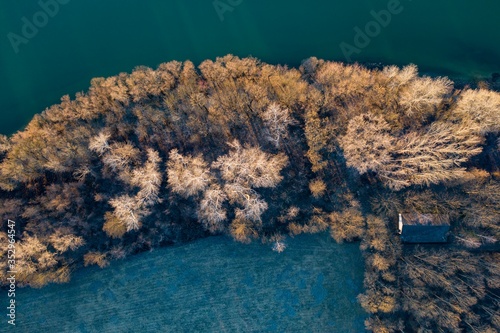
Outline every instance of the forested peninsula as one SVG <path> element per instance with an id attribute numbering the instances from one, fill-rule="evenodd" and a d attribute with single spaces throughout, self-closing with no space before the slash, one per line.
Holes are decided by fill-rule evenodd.
<path id="1" fill-rule="evenodd" d="M 277 251 L 286 251 L 286 238 L 305 233 L 328 231 L 337 242 L 359 241 L 365 260 L 365 290 L 357 299 L 370 315 L 366 322 L 367 329 L 376 332 L 499 332 L 500 272 L 499 264 L 500 212 L 500 95 L 488 82 L 457 88 L 448 78 L 419 76 L 416 66 L 369 68 L 309 58 L 297 69 L 229 55 L 215 60 L 206 60 L 197 67 L 190 61 L 162 63 L 156 70 L 144 67 L 112 77 L 93 79 L 88 92 L 63 97 L 60 103 L 35 116 L 25 129 L 0 140 L 0 212 L 2 216 L 1 244 L 9 244 L 8 219 L 15 221 L 17 282 L 34 287 L 69 281 L 71 270 L 94 264 L 105 267 L 109 262 L 135 253 L 217 234 L 227 234 L 239 242 L 264 241 Z M 450 217 L 451 231 L 446 244 L 402 244 L 397 231 L 399 213 L 445 214 Z M 7 246 L 2 246 L 0 265 L 2 282 L 8 277 Z"/>

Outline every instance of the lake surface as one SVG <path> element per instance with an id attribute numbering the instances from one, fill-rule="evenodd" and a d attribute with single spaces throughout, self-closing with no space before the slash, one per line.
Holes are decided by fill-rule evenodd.
<path id="1" fill-rule="evenodd" d="M 302 235 L 287 241 L 288 247 L 283 253 L 272 252 L 269 245 L 257 243 L 244 245 L 223 237 L 212 237 L 176 247 L 158 249 L 150 253 L 144 253 L 113 263 L 105 269 L 95 267 L 78 270 L 69 284 L 50 285 L 41 289 L 21 289 L 16 292 L 17 318 L 15 332 L 83 332 L 217 332 L 322 332 L 357 333 L 364 332 L 363 320 L 367 317 L 355 298 L 362 290 L 364 263 L 357 244 L 337 244 L 326 234 L 316 235 Z M 2 294 L 2 305 L 6 302 Z"/>
<path id="2" fill-rule="evenodd" d="M 37 0 L 3 1 L 0 5 L 0 133 L 10 134 L 24 126 L 34 114 L 59 101 L 62 95 L 87 90 L 91 78 L 114 75 L 120 72 L 128 72 L 138 65 L 154 67 L 165 61 L 190 59 L 197 64 L 203 60 L 231 53 L 241 56 L 255 56 L 267 62 L 298 66 L 302 59 L 312 56 L 345 62 L 346 57 L 340 46 L 342 42 L 355 46 L 355 26 L 363 30 L 374 18 L 369 12 L 385 9 L 392 0 L 335 1 L 261 0 L 221 0 L 215 3 L 227 5 L 216 11 L 213 0 L 105 0 L 58 0 L 65 3 L 53 17 L 40 15 L 41 8 Z M 402 0 L 397 14 L 391 15 L 390 22 L 378 30 L 372 26 L 370 41 L 360 44 L 357 52 L 348 57 L 353 61 L 398 64 L 415 63 L 425 72 L 461 77 L 488 77 L 494 72 L 500 72 L 500 19 L 500 2 L 496 0 L 468 1 Z M 17 54 L 7 35 L 12 32 L 22 37 L 23 17 L 30 23 L 39 22 L 38 32 L 26 30 L 28 38 L 17 46 Z"/>

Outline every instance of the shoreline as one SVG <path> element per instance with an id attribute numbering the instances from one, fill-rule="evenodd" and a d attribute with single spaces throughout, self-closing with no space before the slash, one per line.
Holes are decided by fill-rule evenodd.
<path id="1" fill-rule="evenodd" d="M 435 71 L 419 71 L 419 76 L 428 76 L 433 78 L 442 77 L 446 77 L 453 81 L 456 88 L 458 89 L 462 89 L 468 86 L 472 89 L 476 89 L 479 82 L 488 82 L 490 90 L 500 91 L 500 69 L 499 72 L 493 72 L 488 76 L 453 75 L 445 75 Z M 353 62 L 355 63 L 324 59 L 323 59 L 322 60 L 340 63 L 348 65 L 358 64 L 371 70 L 375 68 L 379 70 L 387 66 L 391 66 L 391 64 L 385 64 L 381 62 Z M 60 103 L 60 96 L 57 102 L 51 105 L 47 105 L 43 110 L 33 113 L 29 121 L 23 126 L 12 131 L 1 133 L 0 134 L 9 137 L 16 133 L 25 129 L 25 128 L 35 115 L 40 114 L 51 107 Z M 265 62 L 265 63 L 276 66 L 285 66 L 289 68 L 293 68 L 298 69 L 304 61 L 308 59 L 308 58 L 301 60 L 298 66 L 275 62 Z M 79 92 L 73 92 L 68 94 L 72 99 Z M 90 86 L 90 80 L 89 85 L 82 90 L 87 91 Z M 121 73 L 115 73 L 113 76 L 119 75 Z M 411 65 L 409 63 L 402 66 Z M 161 64 L 157 64 L 157 67 Z M 200 64 L 196 64 L 197 67 Z M 0 121 L 2 120 L 0 115 Z"/>

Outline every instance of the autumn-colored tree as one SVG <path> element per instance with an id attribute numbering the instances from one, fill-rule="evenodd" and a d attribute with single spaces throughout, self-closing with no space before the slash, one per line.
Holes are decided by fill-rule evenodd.
<path id="1" fill-rule="evenodd" d="M 42 117 L 38 115 L 30 123 L 24 131 L 15 134 L 9 139 L 11 147 L 2 162 L 0 170 L 0 186 L 5 190 L 14 190 L 20 183 L 27 182 L 40 178 L 46 172 L 53 172 L 57 173 L 71 171 L 76 167 L 88 163 L 90 154 L 87 148 L 82 142 L 88 142 L 90 130 L 82 126 L 71 126 L 62 130 L 65 125 L 59 124 L 46 125 L 46 121 Z"/>
<path id="2" fill-rule="evenodd" d="M 316 233 L 324 231 L 329 227 L 328 215 L 321 209 L 317 207 L 313 207 L 313 213 L 310 219 L 304 224 L 300 224 L 296 222 L 293 222 L 288 225 L 288 229 L 291 236 L 294 236 L 303 233 Z"/>
<path id="3" fill-rule="evenodd" d="M 306 155 L 312 165 L 312 172 L 318 172 L 326 168 L 328 162 L 324 160 L 322 154 L 331 140 L 333 131 L 327 123 L 319 117 L 317 106 L 307 111 L 305 115 L 305 126 L 304 130 L 309 148 Z M 315 97 L 318 99 L 321 97 L 317 96 Z"/>
<path id="4" fill-rule="evenodd" d="M 314 197 L 317 198 L 319 198 L 324 195 L 324 194 L 326 190 L 326 185 L 324 181 L 319 178 L 317 178 L 309 183 L 309 189 Z"/>
<path id="5" fill-rule="evenodd" d="M 84 265 L 86 266 L 93 265 L 97 265 L 102 268 L 108 266 L 109 262 L 106 258 L 106 254 L 95 251 L 91 251 L 84 255 Z"/>
<path id="6" fill-rule="evenodd" d="M 103 224 L 103 229 L 109 237 L 116 238 L 120 238 L 127 232 L 127 228 L 126 224 L 122 223 L 121 219 L 111 212 L 106 212 L 104 217 L 105 221 L 104 226 Z"/>
<path id="7" fill-rule="evenodd" d="M 329 215 L 330 232 L 332 236 L 336 242 L 341 243 L 345 241 L 351 241 L 360 237 L 363 235 L 365 226 L 365 220 L 363 216 L 359 210 L 353 207 L 341 212 L 334 212 Z"/>
<path id="8" fill-rule="evenodd" d="M 69 281 L 70 270 L 67 263 L 61 255 L 68 250 L 74 250 L 83 245 L 83 240 L 79 237 L 71 235 L 60 229 L 55 232 L 62 236 L 60 240 L 53 237 L 49 240 L 31 236 L 25 233 L 20 240 L 16 241 L 15 265 L 16 271 L 16 282 L 18 286 L 24 286 L 28 285 L 35 288 L 39 288 L 50 282 L 61 283 Z M 6 259 L 0 266 L 1 268 L 0 276 L 7 278 L 7 271 L 12 270 L 7 266 L 8 262 Z M 7 237 L 6 233 L 0 233 L 0 240 L 4 240 L 8 243 Z M 5 257 L 7 256 L 7 246 L 0 254 Z M 53 246 L 57 252 L 52 252 L 49 246 Z"/>
<path id="9" fill-rule="evenodd" d="M 3 154 L 9 151 L 9 148 L 10 150 L 12 146 L 11 145 L 8 137 L 4 135 L 0 135 L 0 154 Z"/>
<path id="10" fill-rule="evenodd" d="M 401 188 L 400 175 L 407 179 L 406 181 L 411 184 L 428 185 L 459 178 L 465 175 L 465 168 L 461 165 L 468 161 L 470 157 L 478 154 L 483 150 L 480 146 L 481 138 L 473 134 L 473 126 L 463 125 L 454 126 L 448 123 L 436 123 L 431 125 L 426 132 L 422 133 L 413 132 L 399 139 L 395 146 L 394 163 L 389 165 L 389 170 L 382 175 L 389 185 L 396 189 Z"/>
<path id="11" fill-rule="evenodd" d="M 402 123 L 406 126 L 415 127 L 419 127 L 428 120 L 429 117 L 437 115 L 439 108 L 444 101 L 451 93 L 454 84 L 448 78 L 442 77 L 435 78 L 418 76 L 418 68 L 414 65 L 409 65 L 400 69 L 395 66 L 388 66 L 383 69 L 382 74 L 382 82 L 386 87 L 387 97 L 397 102 L 396 109 L 399 119 L 391 119 L 396 123 Z M 390 116 L 385 119 L 390 119 Z"/>
<path id="12" fill-rule="evenodd" d="M 270 242 L 272 242 L 272 250 L 276 252 L 281 253 L 287 248 L 287 246 L 285 242 L 285 236 L 284 236 L 280 234 L 273 234 L 269 239 Z"/>
<path id="13" fill-rule="evenodd" d="M 397 320 L 393 318 L 381 318 L 377 315 L 373 315 L 365 321 L 366 328 L 374 333 L 388 333 L 403 332 L 405 327 L 403 319 Z"/>
<path id="14" fill-rule="evenodd" d="M 36 237 L 28 236 L 23 237 L 23 241 L 18 243 L 16 249 L 16 265 L 22 276 L 15 276 L 22 281 L 28 282 L 31 276 L 39 272 L 40 273 L 57 265 L 57 261 L 54 256 L 55 255 L 47 250 L 47 245 Z"/>
<path id="15" fill-rule="evenodd" d="M 411 82 L 415 80 L 418 76 L 418 68 L 415 64 L 412 64 L 405 66 L 401 69 L 396 66 L 392 65 L 393 66 L 387 66 L 383 68 L 382 75 L 388 79 L 387 85 L 392 89 L 394 89 L 398 92 L 405 87 Z"/>
<path id="16" fill-rule="evenodd" d="M 256 238 L 258 234 L 252 224 L 240 219 L 236 219 L 231 222 L 229 230 L 232 237 L 236 240 L 243 243 L 251 243 L 252 238 Z"/>
<path id="17" fill-rule="evenodd" d="M 71 250 L 73 251 L 85 244 L 85 242 L 83 238 L 75 235 L 71 233 L 71 229 L 66 231 L 60 229 L 55 232 L 48 238 L 50 243 L 58 253 L 62 253 Z"/>
<path id="18" fill-rule="evenodd" d="M 313 209 L 313 213 L 311 218 L 306 224 L 302 226 L 302 232 L 309 233 L 316 233 L 321 232 L 327 229 L 329 224 L 328 222 L 328 218 L 327 214 L 324 213 L 322 209 L 315 207 Z"/>
<path id="19" fill-rule="evenodd" d="M 368 326 L 381 321 L 385 315 L 397 311 L 399 307 L 398 301 L 399 297 L 399 293 L 396 276 L 397 261 L 402 252 L 398 241 L 391 236 L 385 221 L 372 215 L 366 217 L 366 231 L 360 247 L 364 253 L 366 266 L 364 283 L 366 290 L 357 297 L 364 309 L 373 315 L 371 320 L 367 322 Z"/>
<path id="20" fill-rule="evenodd" d="M 39 197 L 38 199 L 40 206 L 53 216 L 62 216 L 69 215 L 81 210 L 84 203 L 81 193 L 81 187 L 79 183 L 71 182 L 63 184 L 51 184 L 45 188 L 45 195 Z"/>
<path id="21" fill-rule="evenodd" d="M 135 68 L 133 72 L 126 78 L 126 82 L 128 90 L 133 102 L 139 102 L 153 96 L 158 96 L 160 93 L 159 85 L 157 85 L 157 73 L 150 68 L 144 66 L 140 66 Z"/>

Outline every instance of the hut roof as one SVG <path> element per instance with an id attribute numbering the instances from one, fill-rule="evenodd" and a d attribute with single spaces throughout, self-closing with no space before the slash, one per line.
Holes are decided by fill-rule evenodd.
<path id="1" fill-rule="evenodd" d="M 403 225 L 424 226 L 449 226 L 450 222 L 449 215 L 441 214 L 429 214 L 409 213 L 401 214 L 402 218 Z"/>
<path id="2" fill-rule="evenodd" d="M 428 214 L 409 213 L 405 214 L 401 214 L 400 227 L 401 238 L 404 243 L 442 243 L 447 241 L 447 236 L 450 226 L 450 220 L 448 215 Z"/>

